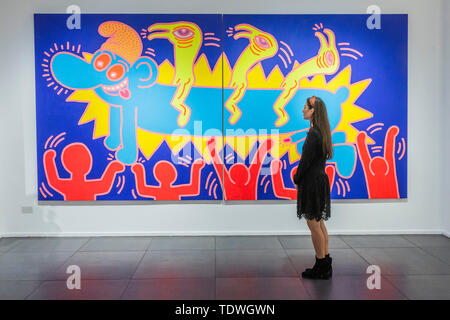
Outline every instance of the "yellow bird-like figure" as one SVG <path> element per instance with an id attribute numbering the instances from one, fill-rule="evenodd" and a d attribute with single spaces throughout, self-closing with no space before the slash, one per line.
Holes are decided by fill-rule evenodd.
<path id="1" fill-rule="evenodd" d="M 278 50 L 278 45 L 276 39 L 270 34 L 262 31 L 248 24 L 238 24 L 234 29 L 236 32 L 233 37 L 234 39 L 245 38 L 249 39 L 249 44 L 242 52 L 234 66 L 230 83 L 230 85 L 234 90 L 225 103 L 225 107 L 232 113 L 229 119 L 229 124 L 234 124 L 238 121 L 242 114 L 242 112 L 237 105 L 244 95 L 248 85 L 247 78 L 248 73 L 258 62 L 274 56 Z"/>
<path id="2" fill-rule="evenodd" d="M 148 32 L 147 39 L 150 40 L 158 38 L 168 39 L 173 45 L 174 50 L 175 70 L 175 75 L 172 84 L 178 86 L 170 105 L 180 112 L 177 122 L 180 127 L 184 127 L 188 123 L 191 113 L 190 107 L 185 104 L 185 100 L 194 84 L 195 78 L 193 69 L 195 61 L 202 43 L 203 37 L 201 29 L 195 24 L 190 22 L 181 21 L 172 23 L 155 23 L 148 28 Z"/>
<path id="3" fill-rule="evenodd" d="M 284 108 L 286 105 L 295 94 L 299 88 L 300 80 L 303 78 L 320 74 L 330 75 L 335 73 L 339 68 L 340 61 L 339 54 L 336 48 L 334 32 L 329 29 L 324 29 L 323 31 L 328 37 L 328 42 L 325 38 L 324 34 L 321 32 L 315 32 L 315 36 L 320 40 L 320 48 L 317 55 L 304 62 L 292 70 L 286 77 L 281 87 L 284 89 L 274 104 L 274 110 L 278 116 L 278 118 L 274 125 L 278 127 L 288 123 L 289 117 Z"/>

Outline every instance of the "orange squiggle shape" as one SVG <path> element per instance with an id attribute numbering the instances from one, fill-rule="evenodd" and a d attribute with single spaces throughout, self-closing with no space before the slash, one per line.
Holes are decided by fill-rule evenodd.
<path id="1" fill-rule="evenodd" d="M 101 47 L 101 49 L 110 51 L 120 56 L 126 60 L 132 65 L 141 55 L 143 47 L 141 39 L 136 31 L 124 23 L 113 21 L 108 21 L 101 24 L 98 29 L 99 34 L 104 37 L 108 38 Z"/>

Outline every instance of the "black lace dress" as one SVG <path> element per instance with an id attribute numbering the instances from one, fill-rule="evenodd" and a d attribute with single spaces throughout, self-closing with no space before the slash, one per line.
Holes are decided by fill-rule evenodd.
<path id="1" fill-rule="evenodd" d="M 310 220 L 314 219 L 319 222 L 322 219 L 327 220 L 330 216 L 330 187 L 328 177 L 325 171 L 326 158 L 322 149 L 322 138 L 320 130 L 315 127 L 311 127 L 308 133 L 303 146 L 301 158 L 294 179 L 294 183 L 298 185 L 297 202 L 297 215 L 299 218 L 304 217 Z"/>

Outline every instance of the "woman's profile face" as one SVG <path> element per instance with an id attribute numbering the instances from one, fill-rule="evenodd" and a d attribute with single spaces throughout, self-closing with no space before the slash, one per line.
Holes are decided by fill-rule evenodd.
<path id="1" fill-rule="evenodd" d="M 309 108 L 306 102 L 305 103 L 302 113 L 303 111 L 303 118 L 306 120 L 310 120 L 312 119 L 312 115 L 314 111 L 314 109 L 313 108 Z"/>

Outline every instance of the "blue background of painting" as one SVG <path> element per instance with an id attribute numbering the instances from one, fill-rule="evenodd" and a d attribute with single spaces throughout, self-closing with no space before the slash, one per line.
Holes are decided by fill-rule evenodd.
<path id="1" fill-rule="evenodd" d="M 381 15 L 381 29 L 370 30 L 366 26 L 367 15 L 223 15 L 223 29 L 222 25 L 222 15 L 150 15 L 82 14 L 81 19 L 81 30 L 69 30 L 66 26 L 67 14 L 35 14 L 35 22 L 36 96 L 38 180 L 38 187 L 43 183 L 56 196 L 46 199 L 39 194 L 39 200 L 63 200 L 62 196 L 52 190 L 47 184 L 42 162 L 45 142 L 50 135 L 55 136 L 62 132 L 67 132 L 66 138 L 57 148 L 57 163 L 61 177 L 68 178 L 68 174 L 61 166 L 59 157 L 64 146 L 72 142 L 82 142 L 92 151 L 94 160 L 93 167 L 87 178 L 99 178 L 109 162 L 107 158 L 110 151 L 104 147 L 103 138 L 92 140 L 93 122 L 78 126 L 78 122 L 87 103 L 64 102 L 68 95 L 56 95 L 55 91 L 47 87 L 41 65 L 44 54 L 55 43 L 65 45 L 67 41 L 76 47 L 81 44 L 81 51 L 92 53 L 98 49 L 105 39 L 98 34 L 97 27 L 106 20 L 117 20 L 128 24 L 138 32 L 155 22 L 190 21 L 195 22 L 204 32 L 214 32 L 216 36 L 223 39 L 223 46 L 232 66 L 248 42 L 221 36 L 228 27 L 241 23 L 247 23 L 272 34 L 280 41 L 286 42 L 293 50 L 295 60 L 301 62 L 317 54 L 319 43 L 312 28 L 317 22 L 333 30 L 336 36 L 336 42 L 349 42 L 351 47 L 365 55 L 356 61 L 348 57 L 341 57 L 340 71 L 348 65 L 352 66 L 352 83 L 371 78 L 372 82 L 355 103 L 374 114 L 373 118 L 352 124 L 356 129 L 366 131 L 369 126 L 379 122 L 384 123 L 383 129 L 371 135 L 377 146 L 384 146 L 384 140 L 387 129 L 394 124 L 401 128 L 396 140 L 396 149 L 401 138 L 407 139 L 407 15 Z M 354 175 L 348 181 L 352 191 L 347 193 L 346 198 L 360 199 L 368 197 L 364 175 L 358 158 Z M 110 194 L 96 197 L 100 200 L 133 200 L 131 191 L 134 187 L 134 176 L 128 167 L 125 172 L 119 175 L 126 175 L 126 184 L 121 194 L 117 194 L 117 176 Z M 159 65 L 167 58 L 173 64 L 173 47 L 167 40 L 156 39 L 149 43 L 144 42 L 144 48 L 151 47 L 155 49 L 155 60 Z M 407 152 L 404 157 L 396 163 L 399 188 L 401 198 L 407 198 Z M 169 148 L 164 144 L 149 161 L 145 162 L 148 184 L 156 183 L 151 172 L 152 164 L 157 160 L 170 160 L 171 156 Z M 202 46 L 198 56 L 205 52 L 212 68 L 221 54 L 221 48 L 210 46 Z M 210 164 L 202 169 L 201 194 L 194 199 L 212 199 L 205 188 L 206 179 L 210 172 L 214 171 Z M 285 76 L 289 71 L 276 56 L 261 63 L 267 75 L 277 63 Z M 179 175 L 175 184 L 188 184 L 190 169 L 180 165 L 176 165 Z M 271 185 L 264 194 L 265 183 L 262 187 L 258 182 L 258 195 L 260 199 L 275 199 Z M 294 187 L 288 180 L 291 167 L 298 165 L 294 162 L 285 172 L 285 187 Z M 332 192 L 332 198 L 343 198 L 342 193 L 338 196 L 336 186 Z M 222 198 L 222 191 L 217 187 L 218 200 Z M 383 153 L 375 153 L 371 156 L 379 156 Z M 252 158 L 252 151 L 246 163 Z M 334 76 L 325 76 L 329 80 Z M 201 157 L 196 153 L 194 158 Z M 264 179 L 262 174 L 258 180 Z"/>

